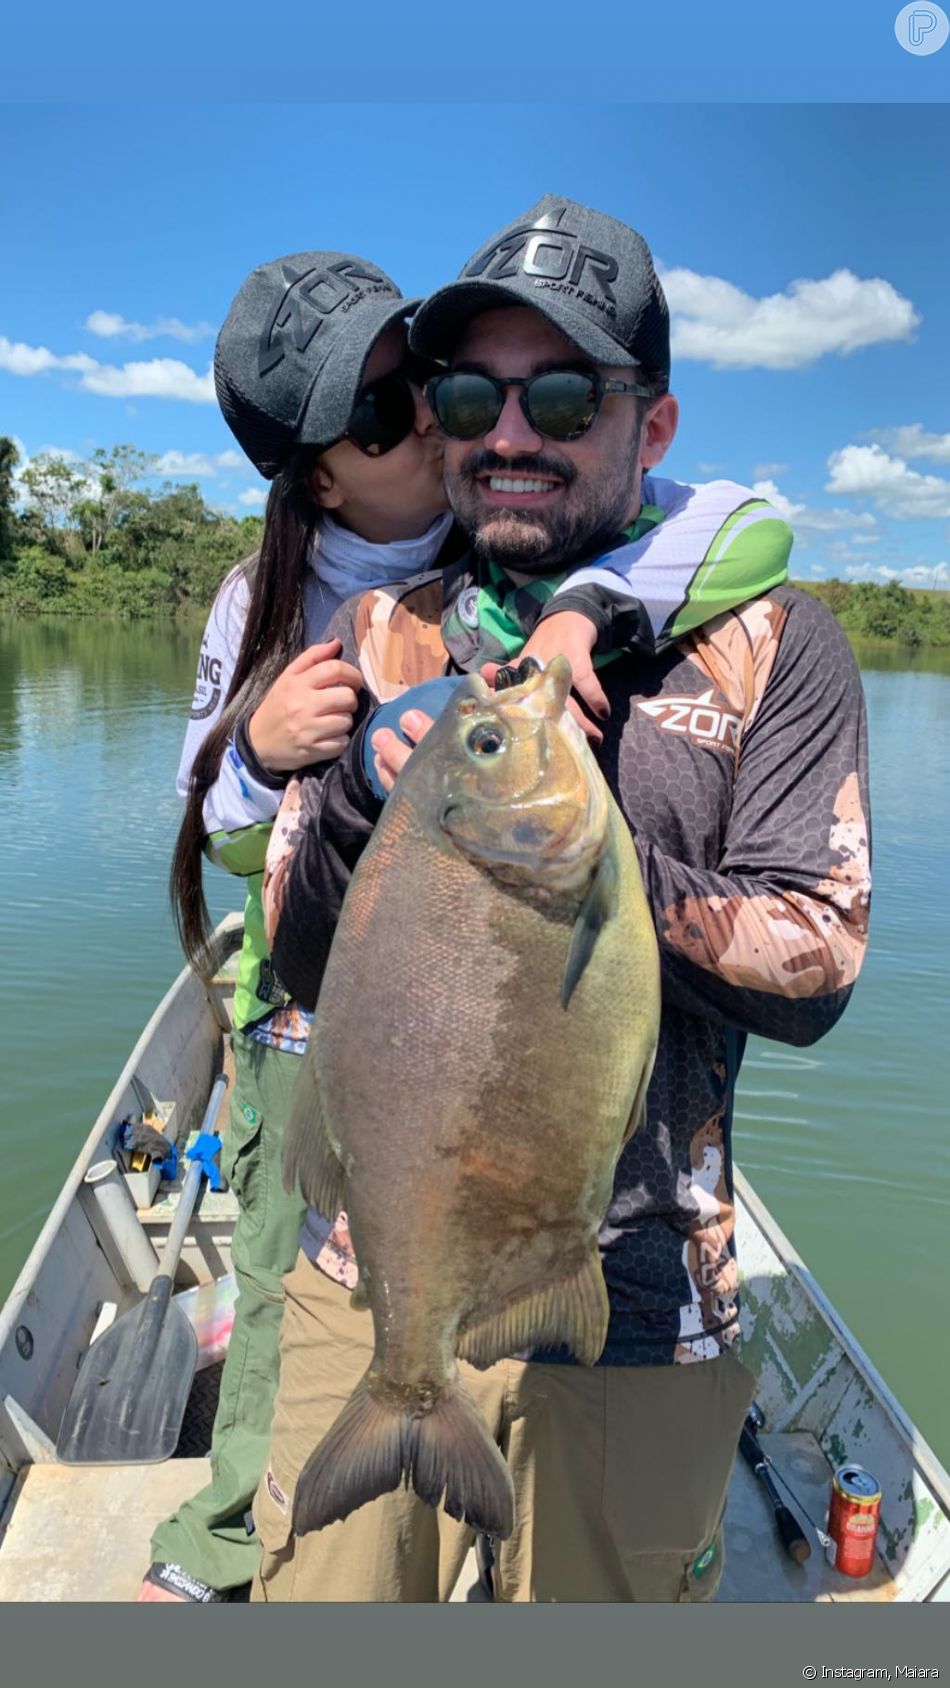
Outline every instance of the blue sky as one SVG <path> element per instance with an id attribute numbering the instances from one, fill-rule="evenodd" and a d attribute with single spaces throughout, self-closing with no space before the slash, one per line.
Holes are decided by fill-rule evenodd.
<path id="1" fill-rule="evenodd" d="M 354 251 L 383 265 L 407 292 L 425 292 L 451 277 L 485 237 L 549 190 L 582 200 L 636 225 L 652 247 L 670 299 L 674 333 L 673 381 L 683 419 L 664 471 L 685 481 L 725 476 L 766 489 L 790 516 L 797 536 L 793 573 L 950 585 L 950 329 L 945 164 L 950 148 L 950 115 L 944 106 L 594 106 L 560 100 L 557 104 L 20 106 L 0 113 L 6 156 L 19 159 L 0 190 L 6 261 L 0 273 L 0 432 L 14 434 L 30 457 L 48 447 L 78 456 L 127 439 L 156 455 L 168 477 L 199 480 L 210 503 L 239 513 L 258 508 L 263 484 L 243 461 L 214 401 L 208 373 L 215 331 L 245 273 L 264 259 L 316 246 Z"/>

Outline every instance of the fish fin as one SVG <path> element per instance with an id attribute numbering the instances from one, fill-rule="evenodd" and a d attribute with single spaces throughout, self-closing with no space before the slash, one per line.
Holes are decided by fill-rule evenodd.
<path id="1" fill-rule="evenodd" d="M 404 1480 L 430 1507 L 442 1504 L 451 1517 L 462 1520 L 477 1531 L 506 1539 L 514 1524 L 514 1495 L 510 1473 L 471 1395 L 458 1375 L 438 1396 L 429 1411 L 410 1415 L 386 1403 L 370 1390 L 367 1373 L 356 1388 L 333 1425 L 308 1460 L 297 1481 L 292 1520 L 297 1536 L 344 1518 L 370 1500 L 396 1489 Z"/>
<path id="2" fill-rule="evenodd" d="M 350 1307 L 355 1310 L 362 1311 L 370 1308 L 370 1302 L 368 1292 L 363 1281 L 359 1279 L 350 1294 Z"/>
<path id="3" fill-rule="evenodd" d="M 593 1365 L 602 1353 L 608 1331 L 609 1305 L 598 1248 L 595 1242 L 579 1269 L 569 1277 L 561 1279 L 464 1329 L 456 1342 L 457 1355 L 482 1370 L 499 1359 L 532 1348 L 566 1345 L 581 1364 Z"/>
<path id="4" fill-rule="evenodd" d="M 654 1061 L 652 1056 L 644 1069 L 622 1142 L 624 1146 L 639 1127 L 645 1115 L 646 1107 L 646 1097 L 653 1070 Z"/>
<path id="5" fill-rule="evenodd" d="M 579 912 L 572 932 L 562 987 L 562 1008 L 567 1008 L 572 994 L 590 960 L 601 929 L 615 911 L 617 902 L 617 870 L 611 851 L 605 848 Z"/>
<path id="6" fill-rule="evenodd" d="M 283 1182 L 289 1193 L 298 1187 L 307 1201 L 324 1216 L 333 1219 L 346 1205 L 343 1167 L 330 1139 L 321 1093 L 313 1069 L 313 1062 L 304 1056 L 296 1082 L 284 1139 L 282 1158 Z"/>

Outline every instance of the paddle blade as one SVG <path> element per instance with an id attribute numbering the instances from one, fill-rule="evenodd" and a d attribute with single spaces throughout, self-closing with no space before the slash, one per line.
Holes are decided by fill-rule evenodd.
<path id="1" fill-rule="evenodd" d="M 88 1464 L 154 1463 L 168 1458 L 175 1452 L 198 1358 L 197 1340 L 192 1325 L 170 1298 L 170 1279 L 158 1277 L 147 1297 L 103 1334 L 85 1354 L 64 1414 L 57 1443 L 57 1456 L 63 1463 Z"/>

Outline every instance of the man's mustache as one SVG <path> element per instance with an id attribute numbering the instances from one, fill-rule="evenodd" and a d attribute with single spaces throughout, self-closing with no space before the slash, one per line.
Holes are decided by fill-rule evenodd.
<path id="1" fill-rule="evenodd" d="M 549 476 L 569 485 L 576 479 L 577 470 L 568 462 L 542 454 L 521 456 L 516 458 L 502 457 L 487 450 L 475 451 L 464 460 L 459 471 L 460 478 L 472 480 L 487 474 L 493 474 L 524 478 Z"/>

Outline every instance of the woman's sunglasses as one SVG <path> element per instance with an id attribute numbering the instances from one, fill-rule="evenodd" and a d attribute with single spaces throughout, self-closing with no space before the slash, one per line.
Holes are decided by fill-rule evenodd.
<path id="1" fill-rule="evenodd" d="M 342 438 L 351 442 L 365 455 L 376 457 L 385 455 L 405 440 L 414 426 L 416 418 L 416 402 L 413 386 L 421 389 L 434 368 L 433 364 L 417 360 L 410 354 L 399 368 L 366 385 L 359 393 L 346 431 Z"/>
<path id="2" fill-rule="evenodd" d="M 567 368 L 543 372 L 527 378 L 499 378 L 480 372 L 460 370 L 437 375 L 425 384 L 425 395 L 444 433 L 458 440 L 473 440 L 491 432 L 503 412 L 506 389 L 515 385 L 521 388 L 519 400 L 523 414 L 536 433 L 558 441 L 578 439 L 590 429 L 607 394 L 625 394 L 648 398 L 656 396 L 653 388 L 603 377 L 595 370 Z"/>

